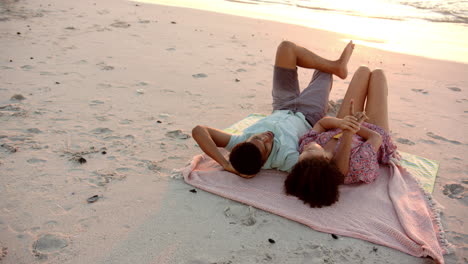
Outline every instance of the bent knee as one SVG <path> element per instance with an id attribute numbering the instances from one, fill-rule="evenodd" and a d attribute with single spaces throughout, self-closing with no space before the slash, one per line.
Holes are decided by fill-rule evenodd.
<path id="1" fill-rule="evenodd" d="M 201 125 L 199 125 L 195 126 L 192 130 L 192 137 L 196 138 L 195 137 L 205 128 Z"/>
<path id="2" fill-rule="evenodd" d="M 362 65 L 357 69 L 356 73 L 357 72 L 358 72 L 369 75 L 371 72 L 370 68 L 368 66 Z"/>
<path id="3" fill-rule="evenodd" d="M 292 51 L 295 49 L 296 45 L 296 44 L 290 41 L 283 41 L 278 45 L 277 50 L 277 52 Z"/>
<path id="4" fill-rule="evenodd" d="M 383 69 L 376 69 L 372 71 L 372 76 L 383 78 L 381 77 L 385 77 L 385 73 L 384 73 Z"/>

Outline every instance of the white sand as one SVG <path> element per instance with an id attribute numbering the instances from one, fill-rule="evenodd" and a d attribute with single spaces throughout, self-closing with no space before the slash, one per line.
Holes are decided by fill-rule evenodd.
<path id="1" fill-rule="evenodd" d="M 185 137 L 196 124 L 224 128 L 253 112 L 266 113 L 271 112 L 271 90 L 272 68 L 276 46 L 284 39 L 292 40 L 330 59 L 337 59 L 349 36 L 276 23 L 192 10 L 116 0 L 76 1 L 3 0 L 0 4 L 0 168 L 0 263 L 331 263 L 432 263 L 429 259 L 416 258 L 392 249 L 341 236 L 338 240 L 286 219 L 198 190 L 195 194 L 181 179 L 169 177 L 201 151 L 193 140 Z M 468 215 L 468 174 L 466 152 L 468 88 L 468 65 L 397 54 L 357 46 L 350 63 L 351 74 L 361 64 L 385 69 L 390 85 L 389 105 L 393 135 L 401 150 L 440 161 L 441 165 L 434 192 L 435 199 L 441 204 L 448 238 L 454 246 L 454 253 L 446 256 L 446 263 L 466 263 L 468 232 L 464 222 Z M 344 81 L 336 78 L 331 97 L 335 101 L 343 96 L 350 78 Z M 311 71 L 300 70 L 301 84 L 309 82 Z M 92 195 L 100 195 L 95 203 L 86 203 Z M 80 157 L 86 159 L 87 163 L 78 163 Z"/>

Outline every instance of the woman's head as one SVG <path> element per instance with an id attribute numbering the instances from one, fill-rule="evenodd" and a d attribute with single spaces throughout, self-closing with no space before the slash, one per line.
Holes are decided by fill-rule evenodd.
<path id="1" fill-rule="evenodd" d="M 317 158 L 321 158 L 322 157 L 327 159 L 331 159 L 332 158 L 332 154 L 325 151 L 320 145 L 315 142 L 311 142 L 309 143 L 308 143 L 303 147 L 299 157 L 299 161 L 303 160 L 304 159 Z"/>
<path id="2" fill-rule="evenodd" d="M 330 159 L 322 156 L 323 157 L 303 158 L 297 163 L 287 177 L 285 184 L 285 191 L 288 195 L 292 195 L 297 197 L 305 203 L 313 207 L 329 206 L 339 200 L 339 185 L 344 183 L 344 176 L 340 171 L 334 162 Z"/>

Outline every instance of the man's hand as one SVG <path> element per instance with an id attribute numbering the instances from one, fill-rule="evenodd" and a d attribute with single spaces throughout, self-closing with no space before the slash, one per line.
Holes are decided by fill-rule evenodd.
<path id="1" fill-rule="evenodd" d="M 232 165 L 230 162 L 226 165 L 222 167 L 227 171 L 233 173 L 243 178 L 252 178 L 256 175 L 255 174 L 251 175 L 247 175 L 239 173 Z"/>

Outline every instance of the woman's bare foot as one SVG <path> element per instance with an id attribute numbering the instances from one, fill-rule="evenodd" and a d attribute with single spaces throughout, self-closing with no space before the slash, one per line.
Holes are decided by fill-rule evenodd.
<path id="1" fill-rule="evenodd" d="M 337 67 L 335 75 L 336 75 L 342 79 L 346 78 L 348 74 L 347 65 L 354 49 L 355 44 L 351 41 L 346 45 L 340 57 L 336 62 L 337 63 Z"/>

